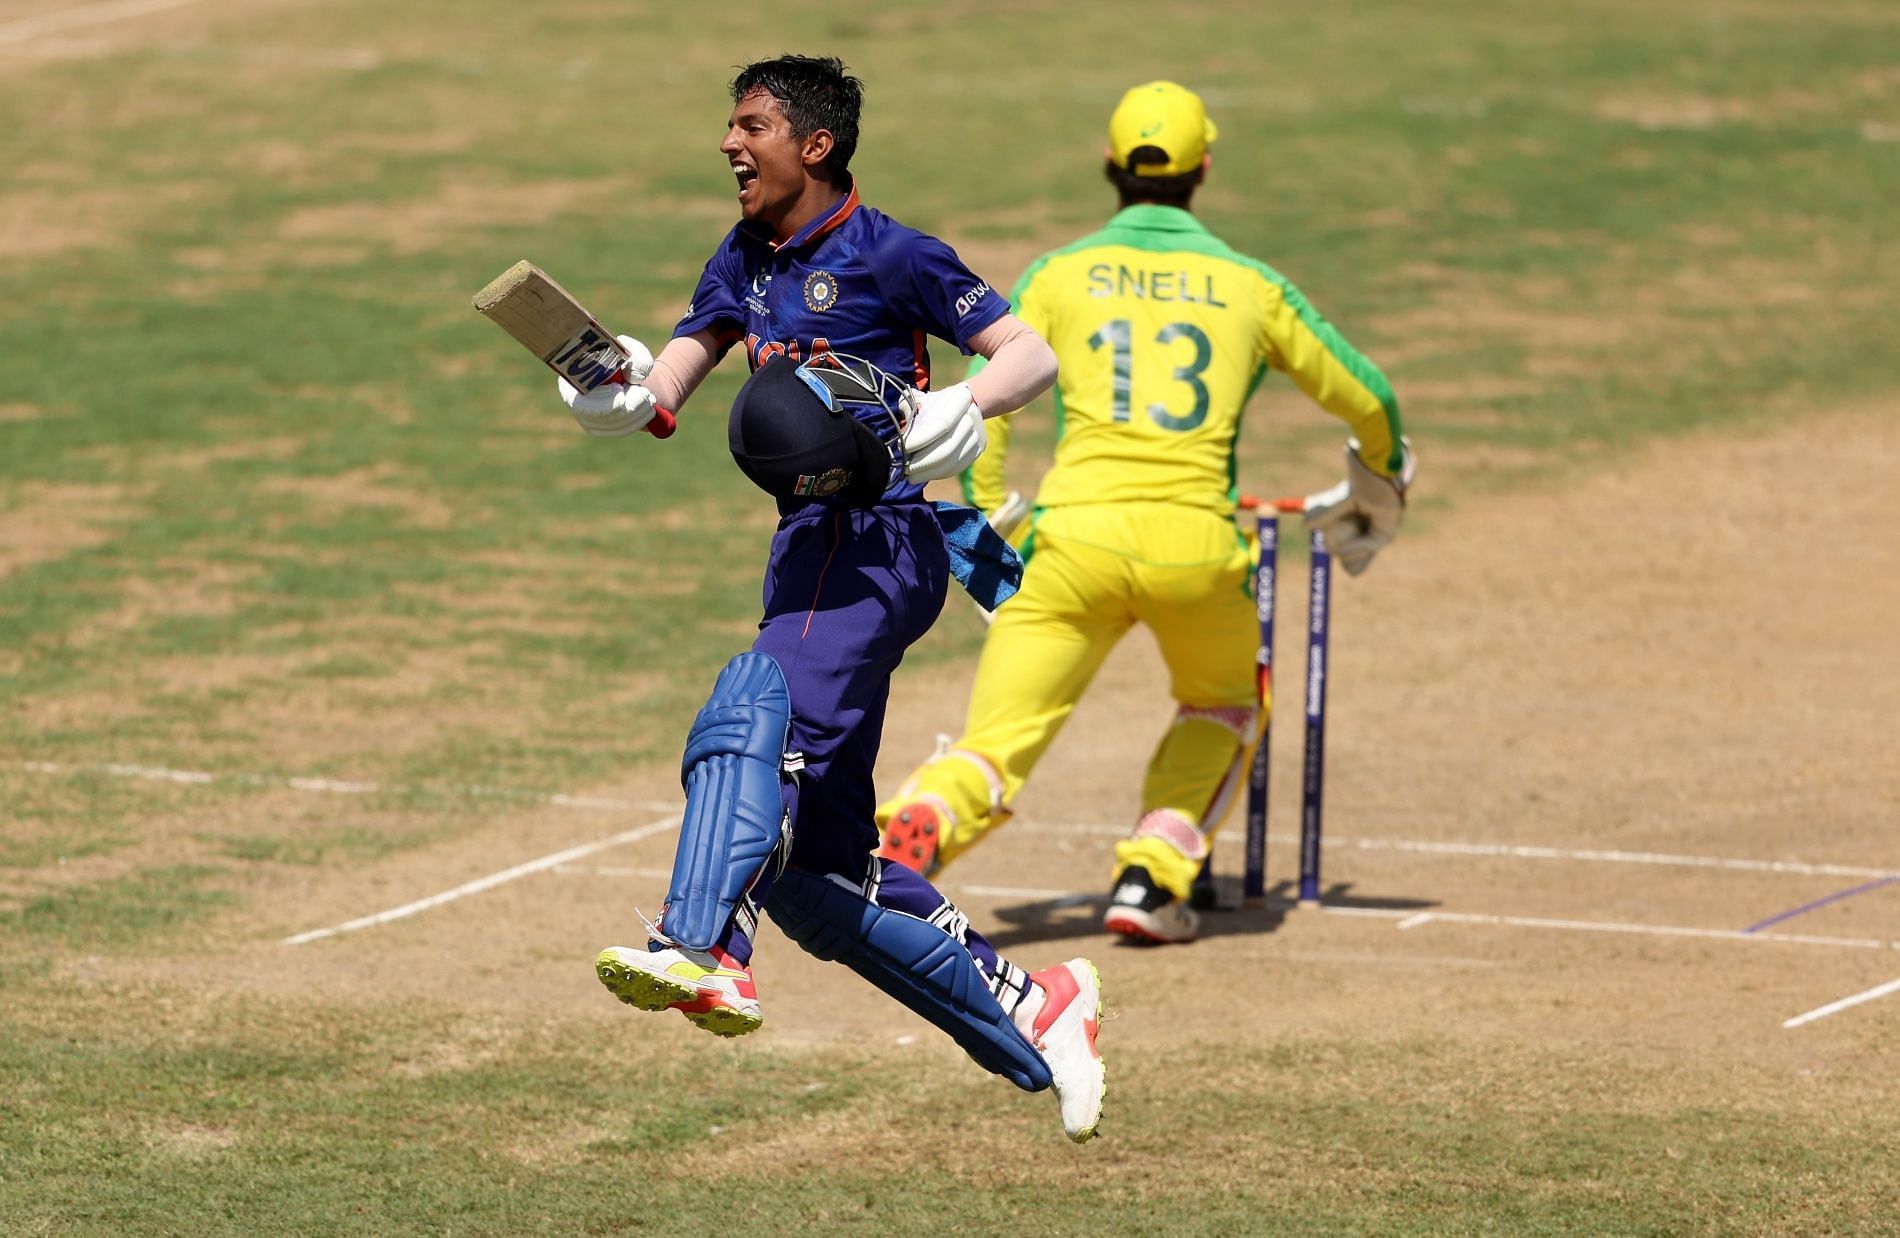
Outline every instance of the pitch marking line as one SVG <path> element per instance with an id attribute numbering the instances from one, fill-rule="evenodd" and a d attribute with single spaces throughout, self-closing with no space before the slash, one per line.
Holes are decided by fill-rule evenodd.
<path id="1" fill-rule="evenodd" d="M 1900 978 L 1817 1008 L 1786 1020 L 1782 1025 L 1784 1029 L 1793 1029 L 1857 1006 L 1900 991 Z"/>
<path id="2" fill-rule="evenodd" d="M 1595 849 L 1573 849 L 1547 846 L 1346 837 L 1322 839 L 1324 850 L 1392 851 L 1417 854 L 1573 861 L 1698 868 L 1808 876 L 1830 876 L 1893 879 L 1900 880 L 1900 873 L 1893 869 L 1795 861 Z M 1031 830 L 1057 834 L 1126 837 L 1127 827 L 1092 823 L 1031 825 Z M 1270 836 L 1268 842 L 1273 846 L 1298 847 L 1298 838 Z"/>
<path id="3" fill-rule="evenodd" d="M 1107 895 L 1078 892 L 1062 889 L 1004 886 L 981 884 L 938 887 L 945 892 L 958 895 L 991 898 L 1018 898 L 1050 901 L 1062 907 L 1084 906 L 1107 901 Z M 564 864 L 555 867 L 556 875 L 659 880 L 670 879 L 671 869 L 644 867 Z M 1396 919 L 1413 915 L 1409 911 L 1375 908 L 1321 906 L 1328 914 Z"/>
<path id="4" fill-rule="evenodd" d="M 1743 931 L 1751 934 L 1839 901 L 1894 884 L 1900 877 L 1886 877 L 1819 898 L 1759 922 Z"/>
<path id="5" fill-rule="evenodd" d="M 231 785 L 281 787 L 305 792 L 346 795 L 399 794 L 452 794 L 475 799 L 489 798 L 592 811 L 665 811 L 674 806 L 672 801 L 637 801 L 608 797 L 539 792 L 477 785 L 455 785 L 433 788 L 424 785 L 398 784 L 242 773 L 221 775 L 208 772 L 122 763 L 65 764 L 37 761 L 11 763 L 28 772 L 56 775 L 98 773 L 111 776 L 188 785 Z"/>
<path id="6" fill-rule="evenodd" d="M 570 863 L 579 858 L 613 847 L 633 843 L 658 833 L 676 828 L 682 822 L 679 813 L 597 841 L 569 848 L 464 884 L 453 889 L 395 908 L 355 919 L 336 926 L 308 931 L 283 939 L 282 945 L 298 945 L 398 920 L 495 887 L 531 874 Z"/>
<path id="7" fill-rule="evenodd" d="M 21 19 L 0 25 L 0 44 L 24 42 L 43 35 L 85 26 L 102 24 L 122 19 L 193 4 L 199 0 L 109 0 L 105 2 L 41 16 Z"/>
<path id="8" fill-rule="evenodd" d="M 1792 875 L 1900 880 L 1900 869 L 1796 861 L 1470 842 L 1341 837 L 1324 839 L 1325 850 L 1394 851 L 1417 854 L 1636 864 Z M 92 773 L 178 783 L 280 786 L 307 792 L 362 795 L 378 793 L 453 793 L 475 798 L 495 798 L 586 810 L 617 811 L 665 811 L 675 806 L 672 801 L 631 801 L 607 797 L 570 795 L 474 785 L 433 788 L 424 786 L 237 773 L 225 775 L 122 763 L 63 764 L 39 761 L 17 761 L 4 764 L 30 772 L 61 775 Z M 1126 838 L 1127 826 L 1099 823 L 1033 823 L 1027 832 Z M 1299 840 L 1275 835 L 1267 839 L 1272 846 L 1296 847 Z"/>
<path id="9" fill-rule="evenodd" d="M 1394 927 L 1406 931 L 1436 923 L 1451 923 L 1717 940 L 1827 946 L 1866 949 L 1900 949 L 1900 943 L 1885 940 L 1807 935 L 1763 933 L 1735 930 L 1663 925 L 1562 919 L 1438 911 L 1426 911 L 1408 915 Z"/>

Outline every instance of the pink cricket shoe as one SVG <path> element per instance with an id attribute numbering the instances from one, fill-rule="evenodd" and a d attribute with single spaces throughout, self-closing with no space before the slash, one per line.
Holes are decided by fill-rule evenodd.
<path id="1" fill-rule="evenodd" d="M 1098 971 L 1090 960 L 1078 958 L 1036 973 L 1029 977 L 1044 995 L 1041 1004 L 1026 1002 L 1017 1010 L 1017 1026 L 1043 1056 L 1050 1069 L 1066 1135 L 1075 1143 L 1085 1143 L 1097 1135 L 1106 1088 L 1106 1069 L 1096 1045 L 1102 1001 L 1102 987 Z"/>

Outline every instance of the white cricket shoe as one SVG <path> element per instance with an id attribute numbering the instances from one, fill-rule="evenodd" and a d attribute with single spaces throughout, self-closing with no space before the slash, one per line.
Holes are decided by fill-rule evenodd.
<path id="1" fill-rule="evenodd" d="M 1199 915 L 1186 903 L 1156 885 L 1145 868 L 1131 865 L 1124 870 L 1111 897 L 1110 905 L 1104 915 L 1103 928 L 1135 940 L 1155 944 L 1189 943 L 1199 937 Z"/>
<path id="2" fill-rule="evenodd" d="M 1066 1135 L 1072 1142 L 1085 1143 L 1097 1135 L 1106 1088 L 1105 1067 L 1096 1044 L 1100 1018 L 1102 987 L 1098 971 L 1090 960 L 1078 958 L 1029 976 L 1041 992 L 1041 1003 L 1025 1002 L 1016 1011 L 1015 1023 L 1049 1065 Z"/>
<path id="3" fill-rule="evenodd" d="M 724 1038 L 755 1031 L 762 1023 L 762 1011 L 750 969 L 716 946 L 707 952 L 670 946 L 659 950 L 609 946 L 596 957 L 596 972 L 601 982 L 621 1001 L 644 1010 L 678 1009 L 694 1024 Z"/>

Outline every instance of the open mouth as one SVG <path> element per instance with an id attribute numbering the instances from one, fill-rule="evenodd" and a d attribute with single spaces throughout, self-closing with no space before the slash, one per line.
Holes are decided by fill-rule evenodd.
<path id="1" fill-rule="evenodd" d="M 756 184 L 758 177 L 758 173 L 756 169 L 741 164 L 733 164 L 732 169 L 738 185 L 739 196 L 743 199 Z"/>

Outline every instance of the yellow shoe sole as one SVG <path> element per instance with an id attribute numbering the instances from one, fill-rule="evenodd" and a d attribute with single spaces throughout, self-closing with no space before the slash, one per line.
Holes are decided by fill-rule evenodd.
<path id="1" fill-rule="evenodd" d="M 622 963 L 607 950 L 597 958 L 596 971 L 601 983 L 619 1000 L 638 1009 L 650 1011 L 677 1009 L 693 1024 L 721 1037 L 734 1037 L 754 1031 L 762 1025 L 762 1017 L 737 1010 L 684 981 L 669 976 L 659 975 Z"/>

